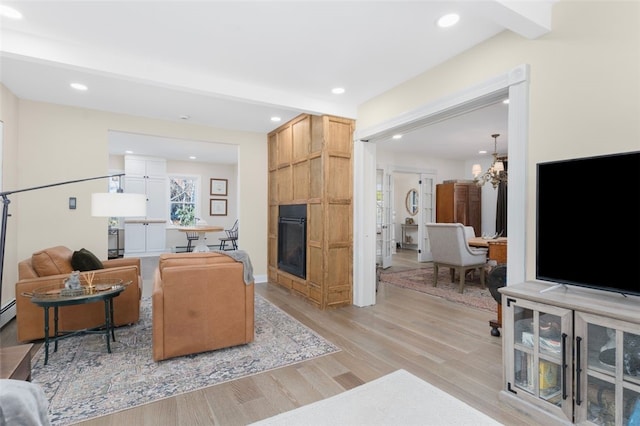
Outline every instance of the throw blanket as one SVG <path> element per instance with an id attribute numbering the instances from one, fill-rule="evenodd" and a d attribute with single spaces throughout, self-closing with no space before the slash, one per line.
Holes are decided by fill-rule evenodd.
<path id="1" fill-rule="evenodd" d="M 249 285 L 254 281 L 253 268 L 248 254 L 243 250 L 224 251 L 220 250 L 212 250 L 212 252 L 223 254 L 228 256 L 232 258 L 236 261 L 243 263 L 244 277 L 245 284 Z"/>
<path id="2" fill-rule="evenodd" d="M 0 425 L 48 426 L 50 423 L 48 416 L 48 402 L 41 387 L 33 383 L 19 380 L 5 379 L 0 379 Z"/>

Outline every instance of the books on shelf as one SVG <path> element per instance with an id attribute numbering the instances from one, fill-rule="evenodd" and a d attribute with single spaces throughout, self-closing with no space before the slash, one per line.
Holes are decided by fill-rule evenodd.
<path id="1" fill-rule="evenodd" d="M 553 353 L 561 353 L 562 348 L 561 344 L 561 340 L 548 337 L 539 337 L 539 347 L 541 351 Z M 533 347 L 534 343 L 534 336 L 532 332 L 522 331 L 522 344 Z"/>

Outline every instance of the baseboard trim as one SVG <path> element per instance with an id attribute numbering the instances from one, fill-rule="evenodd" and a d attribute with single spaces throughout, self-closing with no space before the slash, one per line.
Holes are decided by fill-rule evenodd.
<path id="1" fill-rule="evenodd" d="M 0 330 L 10 321 L 16 316 L 16 300 L 14 299 L 10 301 L 10 302 L 0 309 Z"/>

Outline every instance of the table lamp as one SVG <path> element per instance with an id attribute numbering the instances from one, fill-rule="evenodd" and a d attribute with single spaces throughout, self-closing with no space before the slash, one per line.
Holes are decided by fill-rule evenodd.
<path id="1" fill-rule="evenodd" d="M 117 193 L 92 193 L 91 215 L 95 217 L 142 217 L 146 216 L 146 194 L 126 193 L 115 192 Z"/>

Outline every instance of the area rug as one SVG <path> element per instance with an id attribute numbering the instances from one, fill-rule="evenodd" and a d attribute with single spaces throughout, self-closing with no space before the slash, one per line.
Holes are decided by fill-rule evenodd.
<path id="1" fill-rule="evenodd" d="M 337 395 L 251 424 L 255 426 L 290 426 L 304 425 L 308 426 L 357 425 L 476 425 L 499 425 L 501 424 L 481 412 L 404 370 L 398 370 L 387 375 Z"/>
<path id="2" fill-rule="evenodd" d="M 397 272 L 381 272 L 380 277 L 380 282 L 414 290 L 436 296 L 444 298 L 450 301 L 485 310 L 495 312 L 497 308 L 497 303 L 491 294 L 488 288 L 481 287 L 479 278 L 477 272 L 474 280 L 467 277 L 463 294 L 459 294 L 459 282 L 452 283 L 449 271 L 449 268 L 440 268 L 438 275 L 438 283 L 437 287 L 433 287 L 433 267 L 426 267 Z"/>
<path id="3" fill-rule="evenodd" d="M 339 351 L 339 348 L 257 294 L 255 304 L 255 340 L 251 344 L 156 362 L 152 358 L 151 299 L 143 296 L 140 321 L 135 325 L 116 329 L 116 342 L 111 343 L 112 353 L 107 353 L 103 335 L 85 335 L 66 339 L 59 342 L 59 350 L 54 353 L 51 346 L 48 365 L 44 365 L 44 352 L 42 347 L 33 360 L 32 381 L 42 386 L 49 403 L 49 412 L 52 425 L 64 425 L 130 408 L 154 401 L 292 364 Z"/>

